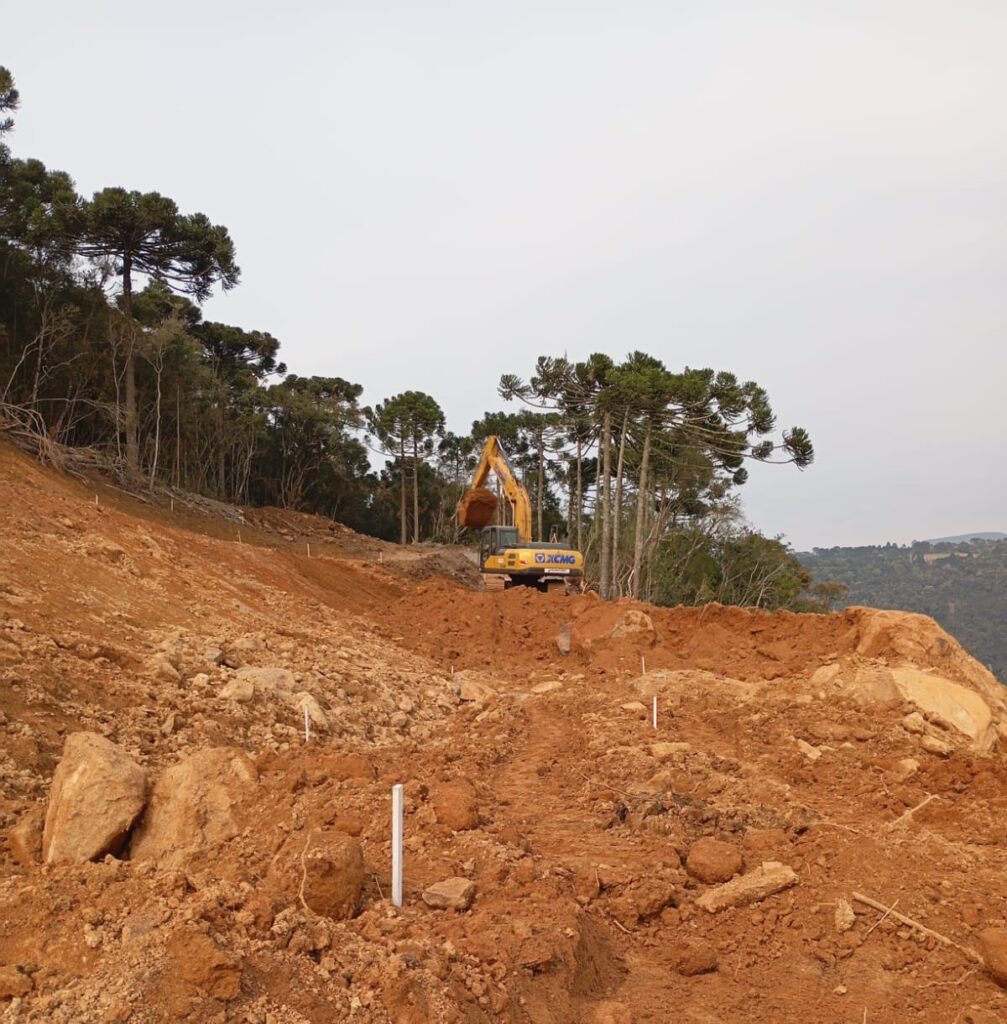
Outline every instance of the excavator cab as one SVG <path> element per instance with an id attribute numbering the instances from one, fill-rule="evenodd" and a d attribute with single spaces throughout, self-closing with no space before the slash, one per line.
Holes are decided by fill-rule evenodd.
<path id="1" fill-rule="evenodd" d="M 480 546 L 480 564 L 485 565 L 488 558 L 497 555 L 501 555 L 508 549 L 520 547 L 520 540 L 518 528 L 511 526 L 491 526 L 483 529 L 481 533 Z"/>

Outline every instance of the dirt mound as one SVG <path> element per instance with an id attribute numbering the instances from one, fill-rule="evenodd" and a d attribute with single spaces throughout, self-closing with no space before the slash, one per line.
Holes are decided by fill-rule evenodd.
<path id="1" fill-rule="evenodd" d="M 429 554 L 410 559 L 400 559 L 392 562 L 384 563 L 387 571 L 395 575 L 414 581 L 421 581 L 433 579 L 446 579 L 457 583 L 469 590 L 478 590 L 482 588 L 482 577 L 474 557 L 467 550 L 456 548 L 441 548 Z"/>
<path id="2" fill-rule="evenodd" d="M 459 501 L 457 511 L 457 517 L 460 525 L 476 529 L 481 529 L 491 523 L 498 504 L 498 499 L 492 492 L 485 488 L 473 488 L 466 492 Z"/>
<path id="3" fill-rule="evenodd" d="M 57 477 L 0 449 L 0 798 L 0 1016 L 57 1023 L 179 1020 L 289 1024 L 465 1022 L 659 1024 L 674 1010 L 683 1022 L 889 1020 L 990 1024 L 1007 1016 L 1007 995 L 976 959 L 1007 926 L 1001 859 L 1007 836 L 1007 768 L 1002 751 L 1003 696 L 991 677 L 928 619 L 857 608 L 831 617 L 754 613 L 732 608 L 672 609 L 523 590 L 478 594 L 452 581 L 454 555 L 387 548 L 351 553 L 308 535 L 318 524 L 271 517 L 237 531 L 142 508 Z M 82 730 L 105 738 L 151 779 L 147 803 L 120 854 L 87 863 L 41 864 L 44 811 L 70 793 L 54 774 L 67 737 Z M 406 784 L 406 901 L 399 911 L 388 903 L 390 786 Z"/>

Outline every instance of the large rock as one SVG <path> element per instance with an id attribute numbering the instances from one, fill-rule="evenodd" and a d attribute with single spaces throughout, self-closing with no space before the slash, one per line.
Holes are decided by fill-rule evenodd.
<path id="1" fill-rule="evenodd" d="M 244 828 L 244 808 L 257 793 L 257 771 L 251 759 L 244 751 L 233 748 L 208 748 L 165 770 L 154 786 L 147 811 L 135 833 L 131 846 L 132 859 L 155 861 L 160 868 L 177 869 L 196 867 Z"/>
<path id="2" fill-rule="evenodd" d="M 479 823 L 478 801 L 476 791 L 471 782 L 464 778 L 459 778 L 447 783 L 438 784 L 432 789 L 431 800 L 437 821 L 455 831 L 469 830 L 477 827 Z"/>
<path id="3" fill-rule="evenodd" d="M 62 756 L 53 777 L 42 840 L 42 855 L 47 864 L 62 861 L 82 863 L 100 858 L 108 854 L 118 855 L 124 847 L 130 831 L 143 811 L 147 794 L 147 775 L 119 746 L 96 733 L 80 732 L 66 737 Z"/>
<path id="4" fill-rule="evenodd" d="M 357 914 L 364 882 L 364 860 L 360 843 L 354 838 L 338 830 L 294 834 L 285 843 L 271 865 L 269 876 L 270 887 L 282 895 L 285 903 L 293 905 L 301 898 L 314 913 L 337 920 L 348 919 Z"/>
<path id="5" fill-rule="evenodd" d="M 988 928 L 978 934 L 979 948 L 986 968 L 996 981 L 1002 985 L 1007 985 L 1007 929 L 999 928 Z"/>
<path id="6" fill-rule="evenodd" d="M 686 862 L 686 870 L 694 877 L 707 884 L 726 882 L 742 870 L 743 858 L 741 850 L 730 844 L 711 837 L 705 837 L 691 845 Z"/>
<path id="7" fill-rule="evenodd" d="M 979 753 L 988 753 L 998 742 L 997 721 L 990 703 L 980 692 L 965 685 L 929 671 L 910 666 L 894 667 L 862 666 L 850 675 L 844 674 L 839 679 L 842 690 L 862 704 L 882 703 L 894 700 L 904 700 L 919 709 L 903 721 L 911 731 L 921 732 L 925 727 L 924 716 L 947 730 L 953 730 L 966 739 L 972 749 Z"/>
<path id="8" fill-rule="evenodd" d="M 778 862 L 766 862 L 760 867 L 709 890 L 697 899 L 696 905 L 710 913 L 716 913 L 730 907 L 743 906 L 758 902 L 774 894 L 796 885 L 798 881 L 796 873 L 789 867 Z"/>

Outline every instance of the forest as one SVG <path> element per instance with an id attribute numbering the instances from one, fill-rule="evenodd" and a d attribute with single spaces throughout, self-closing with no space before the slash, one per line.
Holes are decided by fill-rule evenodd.
<path id="1" fill-rule="evenodd" d="M 639 350 L 619 358 L 598 352 L 579 362 L 544 355 L 531 367 L 504 367 L 496 389 L 505 408 L 488 411 L 466 431 L 450 431 L 438 397 L 411 390 L 367 405 L 361 383 L 290 372 L 280 356 L 280 341 L 267 331 L 205 320 L 200 306 L 215 290 L 239 287 L 241 273 L 230 231 L 201 212 L 183 213 L 169 196 L 115 185 L 81 196 L 70 174 L 12 152 L 12 131 L 22 103 L 12 73 L 0 67 L 0 428 L 42 453 L 73 453 L 73 462 L 113 473 L 128 488 L 192 493 L 231 503 L 280 506 L 331 517 L 361 532 L 404 542 L 466 542 L 453 514 L 487 435 L 499 435 L 532 498 L 537 539 L 559 533 L 583 551 L 602 597 L 630 595 L 668 604 L 714 601 L 766 608 L 825 609 L 842 596 L 842 588 L 816 583 L 783 539 L 763 536 L 746 525 L 739 497 L 752 460 L 806 468 L 815 458 L 811 439 L 804 428 L 779 429 L 766 389 L 723 370 L 670 367 Z"/>
<path id="2" fill-rule="evenodd" d="M 976 539 L 969 542 L 920 542 L 907 546 L 888 544 L 881 546 L 820 548 L 798 555 L 812 573 L 848 587 L 848 603 L 906 610 L 930 615 L 1003 681 L 1007 681 L 1007 634 L 1003 628 L 1007 620 L 1007 540 Z"/>

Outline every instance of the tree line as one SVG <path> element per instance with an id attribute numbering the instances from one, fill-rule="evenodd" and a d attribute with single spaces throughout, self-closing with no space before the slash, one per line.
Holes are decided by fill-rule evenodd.
<path id="1" fill-rule="evenodd" d="M 447 431 L 443 411 L 433 396 L 411 390 L 367 407 L 361 385 L 336 377 L 298 376 L 279 359 L 279 341 L 268 332 L 204 320 L 200 306 L 216 288 L 227 290 L 241 283 L 235 245 L 227 229 L 201 213 L 183 213 L 168 196 L 112 186 L 84 197 L 68 174 L 11 153 L 8 143 L 20 101 L 11 73 L 0 67 L 0 420 L 72 450 L 93 452 L 134 488 L 175 488 L 230 502 L 277 505 L 332 517 L 356 529 L 400 542 L 464 540 L 453 514 L 488 435 L 499 434 L 532 498 L 536 538 L 563 536 L 584 552 L 602 596 L 629 595 L 667 603 L 713 600 L 765 607 L 825 607 L 835 595 L 815 589 L 809 573 L 781 540 L 763 537 L 745 525 L 738 497 L 750 461 L 787 462 L 802 469 L 813 461 L 813 445 L 802 427 L 779 432 L 764 388 L 711 369 L 672 370 L 651 355 L 634 351 L 620 361 L 599 352 L 580 362 L 542 355 L 527 377 L 505 373 L 497 389 L 511 409 L 489 411 L 464 434 Z"/>

